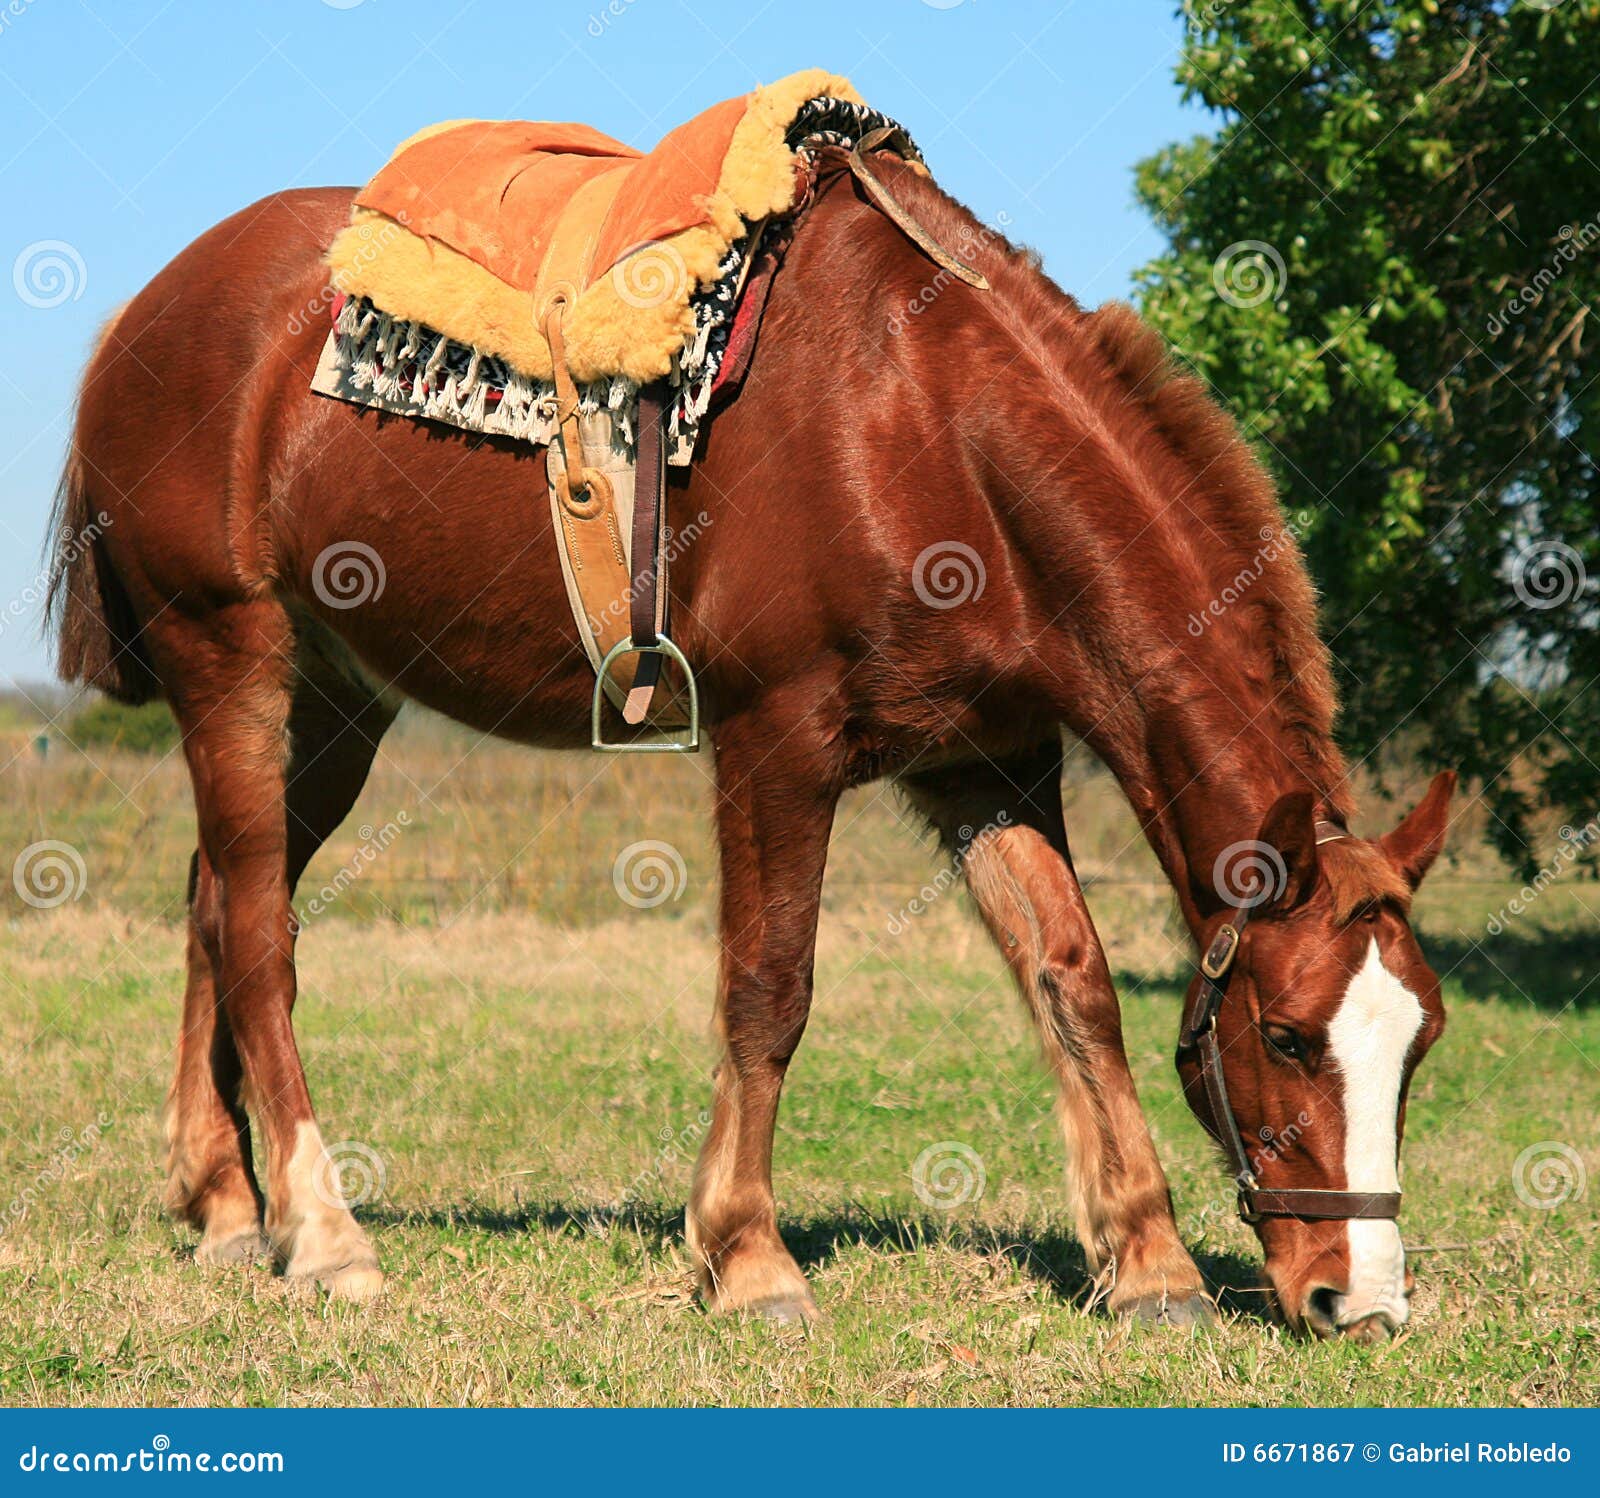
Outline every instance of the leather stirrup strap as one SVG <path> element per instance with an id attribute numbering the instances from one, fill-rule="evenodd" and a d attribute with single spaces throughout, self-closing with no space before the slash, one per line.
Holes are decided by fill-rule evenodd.
<path id="1" fill-rule="evenodd" d="M 567 364 L 564 339 L 563 320 L 567 304 L 563 296 L 553 298 L 546 313 L 544 333 L 551 352 L 557 403 L 557 419 L 566 471 L 563 505 L 576 516 L 582 503 L 574 498 L 580 490 L 587 490 L 590 471 L 584 459 L 580 427 L 580 397 Z M 590 494 L 590 504 L 597 498 Z"/>
<path id="2" fill-rule="evenodd" d="M 883 182 L 874 175 L 867 164 L 865 153 L 887 147 L 896 147 L 904 151 L 909 149 L 910 142 L 900 127 L 886 126 L 871 130 L 857 142 L 848 157 L 849 169 L 873 203 L 925 254 L 937 264 L 966 283 L 982 290 L 989 290 L 989 282 L 980 272 L 966 264 L 938 243 L 932 236 L 898 201 Z"/>
<path id="3" fill-rule="evenodd" d="M 636 646 L 654 646 L 667 627 L 667 592 L 662 575 L 665 524 L 663 392 L 659 381 L 640 390 L 637 421 L 637 452 L 631 553 L 632 571 L 630 607 L 631 641 Z M 660 678 L 663 657 L 652 653 L 637 657 L 636 673 L 623 709 L 623 720 L 633 726 L 644 721 Z"/>

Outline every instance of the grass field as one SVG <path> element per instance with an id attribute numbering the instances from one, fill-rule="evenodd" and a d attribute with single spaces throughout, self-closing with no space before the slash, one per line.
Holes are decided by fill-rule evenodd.
<path id="1" fill-rule="evenodd" d="M 1097 1314 L 1067 1217 L 1049 1088 L 1001 964 L 886 792 L 854 795 L 840 816 L 820 944 L 816 1013 L 787 1090 L 776 1163 L 780 1212 L 827 1316 L 810 1330 L 707 1317 L 691 1297 L 681 1211 L 707 1105 L 715 952 L 704 765 L 552 760 L 421 724 L 395 736 L 355 814 L 302 887 L 300 1041 L 329 1142 L 343 1142 L 391 1283 L 375 1306 L 336 1306 L 267 1272 L 196 1268 L 190 1234 L 161 1218 L 159 1121 L 181 993 L 181 894 L 193 823 L 181 766 L 149 757 L 34 749 L 32 724 L 0 725 L 0 842 L 6 860 L 49 838 L 82 861 L 77 897 L 45 910 L 0 890 L 0 1337 L 0 1399 L 12 1403 L 1572 1404 L 1593 1402 L 1600 1383 L 1600 1233 L 1594 1208 L 1600 1061 L 1595 885 L 1570 871 L 1494 937 L 1486 930 L 1516 883 L 1475 846 L 1470 815 L 1456 859 L 1424 888 L 1418 915 L 1452 1010 L 1449 1031 L 1419 1076 L 1408 1125 L 1406 1230 L 1419 1282 L 1411 1328 L 1381 1349 L 1294 1341 L 1263 1320 L 1255 1240 L 1233 1217 L 1221 1169 L 1179 1096 L 1170 1061 L 1185 950 L 1154 869 L 1104 780 L 1084 770 L 1069 791 L 1081 860 L 1124 996 L 1129 1049 L 1189 1242 L 1223 1299 L 1224 1324 L 1197 1335 L 1129 1327 Z M 679 895 L 642 910 L 617 896 L 616 859 L 643 839 L 669 842 L 684 862 Z M 982 1193 L 950 1211 L 926 1203 L 912 1187 L 917 1156 L 955 1142 L 982 1161 Z"/>

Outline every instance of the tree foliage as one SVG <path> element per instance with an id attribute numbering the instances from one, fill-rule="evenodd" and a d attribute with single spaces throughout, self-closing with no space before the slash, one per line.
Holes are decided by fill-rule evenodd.
<path id="1" fill-rule="evenodd" d="M 1217 112 L 1216 132 L 1169 148 L 1139 165 L 1136 190 L 1169 239 L 1169 250 L 1138 273 L 1142 310 L 1233 407 L 1279 479 L 1287 506 L 1308 516 L 1303 542 L 1322 593 L 1325 631 L 1339 664 L 1348 748 L 1378 760 L 1398 742 L 1431 764 L 1458 766 L 1480 781 L 1502 851 L 1526 861 L 1531 811 L 1545 803 L 1587 822 L 1600 805 L 1600 565 L 1594 445 L 1600 426 L 1600 76 L 1600 0 L 1191 0 L 1179 79 L 1188 97 Z"/>

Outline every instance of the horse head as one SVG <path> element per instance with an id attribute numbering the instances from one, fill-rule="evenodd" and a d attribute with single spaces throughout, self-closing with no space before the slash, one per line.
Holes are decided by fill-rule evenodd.
<path id="1" fill-rule="evenodd" d="M 1442 847 L 1454 775 L 1442 774 L 1408 818 L 1381 840 L 1359 839 L 1318 818 L 1310 791 L 1285 794 L 1269 810 L 1254 840 L 1229 847 L 1216 861 L 1214 880 L 1225 907 L 1205 923 L 1206 956 L 1189 992 L 1177 1067 L 1192 1109 L 1223 1147 L 1239 1179 L 1241 1212 L 1261 1238 L 1272 1298 L 1286 1322 L 1315 1334 L 1382 1338 L 1407 1319 L 1412 1282 L 1395 1218 L 1399 1204 L 1398 1156 L 1411 1076 L 1446 1024 L 1438 979 L 1422 955 L 1408 919 L 1410 897 Z"/>

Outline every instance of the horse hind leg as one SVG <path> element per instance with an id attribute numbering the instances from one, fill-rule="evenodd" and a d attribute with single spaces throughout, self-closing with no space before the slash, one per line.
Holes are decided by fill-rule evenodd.
<path id="1" fill-rule="evenodd" d="M 380 694 L 357 692 L 320 661 L 298 652 L 287 612 L 269 599 L 231 606 L 201 640 L 165 631 L 153 640 L 164 680 L 179 684 L 173 694 L 194 786 L 201 839 L 198 927 L 208 951 L 221 1004 L 211 1047 L 227 1067 L 230 1036 L 240 1065 L 244 1096 L 265 1145 L 268 1160 L 265 1233 L 289 1276 L 319 1280 L 336 1294 L 359 1299 L 376 1292 L 382 1280 L 373 1246 L 344 1203 L 317 1124 L 290 1022 L 296 990 L 292 888 L 306 863 L 352 805 L 394 706 Z M 215 904 L 206 899 L 208 870 L 215 887 Z"/>
<path id="2" fill-rule="evenodd" d="M 163 1121 L 167 1147 L 167 1181 L 163 1204 L 172 1214 L 202 1230 L 195 1258 L 202 1263 L 254 1263 L 270 1252 L 262 1228 L 262 1199 L 253 1169 L 248 1118 L 241 1094 L 242 1071 L 237 1049 L 217 997 L 220 931 L 217 880 L 198 849 L 192 860 L 188 896 L 187 981 L 175 1072 L 167 1097 Z"/>

